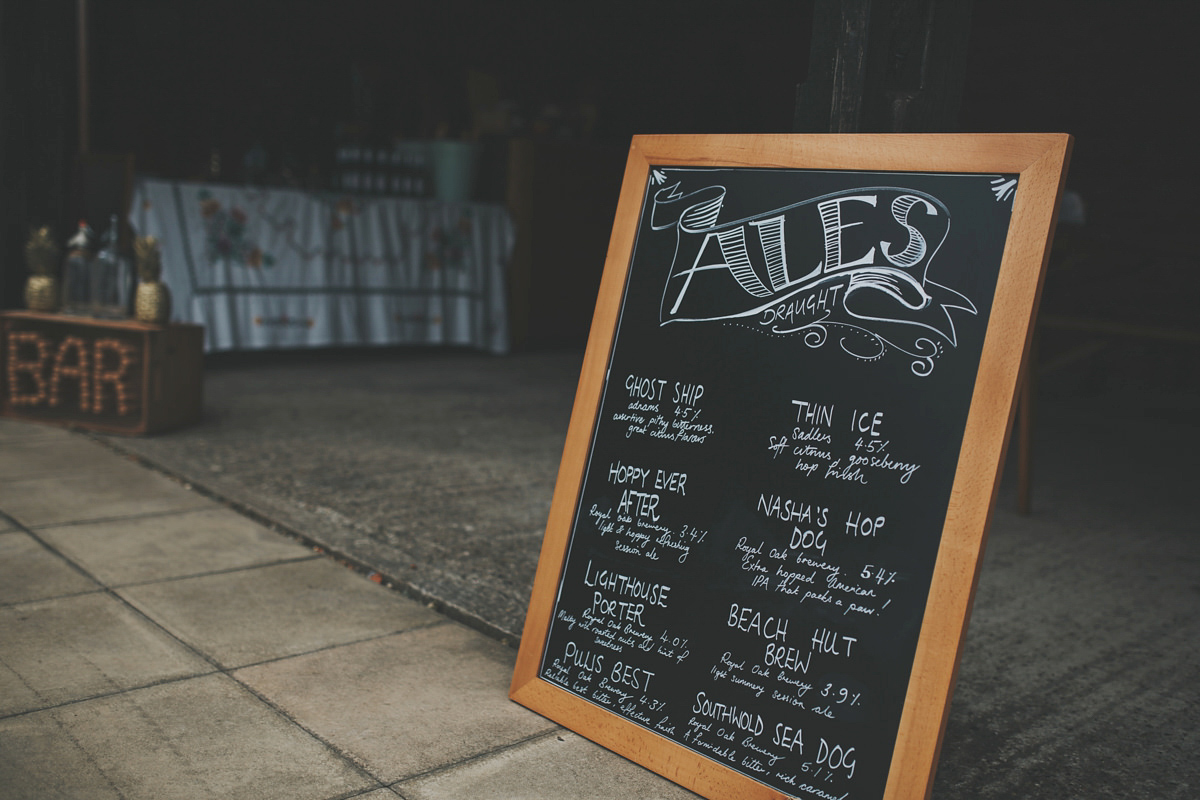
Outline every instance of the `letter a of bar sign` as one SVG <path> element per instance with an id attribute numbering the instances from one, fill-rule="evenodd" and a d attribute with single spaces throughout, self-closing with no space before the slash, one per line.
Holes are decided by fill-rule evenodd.
<path id="1" fill-rule="evenodd" d="M 1066 134 L 646 136 L 633 141 L 510 694 L 514 700 L 707 798 L 924 799 L 930 791 L 1014 403 L 1072 142 Z"/>

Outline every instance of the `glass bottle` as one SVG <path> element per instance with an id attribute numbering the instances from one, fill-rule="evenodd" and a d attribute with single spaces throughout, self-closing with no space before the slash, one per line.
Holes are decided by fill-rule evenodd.
<path id="1" fill-rule="evenodd" d="M 90 269 L 92 232 L 86 221 L 80 220 L 76 233 L 67 241 L 67 255 L 63 266 L 62 283 L 62 311 L 69 314 L 90 315 L 92 306 Z"/>
<path id="2" fill-rule="evenodd" d="M 91 266 L 92 294 L 95 315 L 107 318 L 123 318 L 126 314 L 130 299 L 131 271 L 128 259 L 124 257 L 120 250 L 120 230 L 118 216 L 114 214 L 110 216 L 109 226 L 101 238 L 99 248 Z"/>

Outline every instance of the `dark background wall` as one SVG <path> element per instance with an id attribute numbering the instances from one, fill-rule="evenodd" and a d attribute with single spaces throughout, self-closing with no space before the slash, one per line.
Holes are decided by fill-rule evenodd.
<path id="1" fill-rule="evenodd" d="M 20 252 L 31 224 L 57 223 L 64 212 L 71 159 L 75 151 L 74 6 L 65 0 L 49 0 L 45 3 L 0 1 L 0 309 L 21 304 L 21 289 L 26 275 Z"/>
<path id="2" fill-rule="evenodd" d="M 96 149 L 134 149 L 147 171 L 168 174 L 200 172 L 214 146 L 233 164 L 257 137 L 271 154 L 321 166 L 330 158 L 337 124 L 357 123 L 369 141 L 462 134 L 469 130 L 468 73 L 491 75 L 509 109 L 514 133 L 545 129 L 550 137 L 584 138 L 581 115 L 596 110 L 590 137 L 623 143 L 635 131 L 788 130 L 794 86 L 806 67 L 808 3 L 772 0 L 734 11 L 732 4 L 698 0 L 650 0 L 578 4 L 540 0 L 408 2 L 301 0 L 289 3 L 224 0 L 179 4 L 148 0 L 110 0 L 95 4 L 94 131 Z"/>
<path id="3" fill-rule="evenodd" d="M 982 131 L 1061 130 L 1077 136 L 1067 183 L 1085 200 L 1087 216 L 1083 228 L 1060 225 L 1043 299 L 1043 317 L 1053 314 L 1132 325 L 1143 333 L 1123 339 L 1188 356 L 1176 339 L 1142 335 L 1148 330 L 1195 331 L 1200 327 L 1200 260 L 1192 232 L 1200 215 L 1200 198 L 1195 189 L 1200 170 L 1191 97 L 1200 67 L 1194 36 L 1200 25 L 1200 4 L 1165 0 L 1038 3 L 1033 0 L 975 3 L 963 118 L 964 130 Z"/>
<path id="4" fill-rule="evenodd" d="M 173 4 L 158 0 L 109 0 L 91 3 L 91 147 L 98 152 L 135 152 L 139 172 L 186 179 L 210 174 L 214 150 L 221 157 L 221 180 L 240 179 L 242 155 L 257 141 L 269 152 L 277 179 L 285 167 L 294 182 L 322 185 L 339 136 L 357 135 L 373 142 L 468 133 L 473 126 L 469 92 L 493 91 L 506 120 L 491 123 L 490 134 L 527 136 L 553 150 L 581 143 L 616 174 L 594 179 L 595 208 L 613 207 L 629 135 L 653 132 L 787 132 L 791 129 L 796 87 L 806 76 L 813 15 L 812 0 L 735 3 L 700 0 L 626 0 L 586 5 L 542 0 L 420 2 L 216 0 Z M 1145 2 L 976 0 L 973 10 L 960 123 L 962 131 L 1068 131 L 1078 138 L 1068 184 L 1087 202 L 1088 228 L 1102 243 L 1091 250 L 1135 258 L 1154 252 L 1154 264 L 1126 265 L 1161 272 L 1154 284 L 1167 289 L 1175 318 L 1190 316 L 1196 260 L 1190 233 L 1200 210 L 1192 185 L 1198 172 L 1188 104 L 1197 70 L 1194 3 L 1151 0 Z M 18 252 L 29 223 L 64 223 L 65 183 L 75 148 L 75 3 L 70 0 L 3 0 L 0 7 L 0 188 L 3 203 L 0 304 L 18 305 L 24 275 Z M 581 254 L 585 284 L 599 275 L 602 252 Z M 1091 297 L 1071 302 L 1129 306 L 1129 295 Z M 1161 303 L 1148 288 L 1142 304 Z M 611 217 L 593 223 L 605 230 Z"/>

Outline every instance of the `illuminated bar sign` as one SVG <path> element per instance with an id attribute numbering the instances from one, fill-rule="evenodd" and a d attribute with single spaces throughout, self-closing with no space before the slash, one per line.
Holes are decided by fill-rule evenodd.
<path id="1" fill-rule="evenodd" d="M 82 427 L 95 430 L 133 434 L 155 432 L 197 420 L 200 414 L 203 328 L 192 325 L 152 325 L 131 321 L 115 321 L 30 312 L 4 312 L 0 317 L 2 383 L 0 410 L 3 416 Z"/>

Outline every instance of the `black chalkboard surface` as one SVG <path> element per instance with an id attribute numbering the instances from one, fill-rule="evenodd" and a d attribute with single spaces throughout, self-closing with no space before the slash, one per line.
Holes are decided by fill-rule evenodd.
<path id="1" fill-rule="evenodd" d="M 637 190 L 637 207 L 620 211 L 589 353 L 591 381 L 583 379 L 575 418 L 561 479 L 551 519 L 512 697 L 600 741 L 704 794 L 857 799 L 904 795 L 898 754 L 906 708 L 920 700 L 913 692 L 914 665 L 932 653 L 920 641 L 943 627 L 930 597 L 960 475 L 973 401 L 980 392 L 986 342 L 1021 355 L 1026 337 L 995 343 L 1003 269 L 1011 270 L 1014 207 L 1034 177 L 999 158 L 992 169 L 906 168 L 903 153 L 892 168 L 813 166 L 779 164 L 781 150 L 821 137 L 708 137 L 675 142 L 665 138 L 635 141 L 622 204 Z M 720 156 L 721 145 L 762 145 L 776 139 L 762 165 Z M 1029 325 L 1042 259 L 1025 276 L 1024 325 Z M 957 615 L 954 647 L 937 651 L 953 672 L 966 609 Z M 986 524 L 975 526 L 975 562 L 965 576 L 968 605 Z M 999 458 L 993 456 L 984 504 L 990 507 Z M 1039 230 L 1043 253 L 1053 209 L 1048 208 Z M 1011 408 L 1016 372 L 1000 385 Z M 949 684 L 934 703 L 944 716 Z M 631 240 L 622 254 L 622 220 Z M 599 311 L 611 304 L 611 326 Z M 890 137 L 873 137 L 885 151 Z"/>

